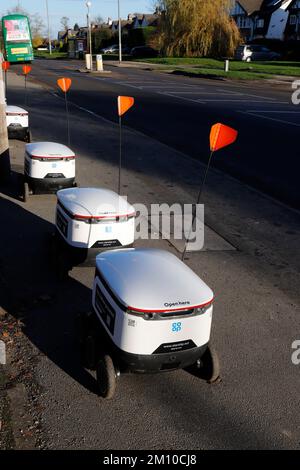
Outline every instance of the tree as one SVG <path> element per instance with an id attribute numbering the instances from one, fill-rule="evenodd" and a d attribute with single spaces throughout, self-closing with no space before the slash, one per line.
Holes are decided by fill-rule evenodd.
<path id="1" fill-rule="evenodd" d="M 162 13 L 157 40 L 157 45 L 165 55 L 170 56 L 228 56 L 232 55 L 240 39 L 240 34 L 236 24 L 229 14 L 231 4 L 231 0 L 159 0 L 157 5 Z"/>
<path id="2" fill-rule="evenodd" d="M 60 22 L 64 30 L 67 31 L 69 27 L 68 25 L 69 23 L 69 18 L 65 16 L 62 17 Z"/>
<path id="3" fill-rule="evenodd" d="M 42 18 L 41 17 L 38 13 L 33 14 L 33 15 L 28 13 L 22 6 L 18 5 L 17 5 L 6 12 L 8 13 L 6 14 L 19 14 L 27 16 L 29 19 L 30 26 L 32 37 L 33 39 L 41 37 L 43 29 L 45 28 L 45 25 Z"/>
<path id="4" fill-rule="evenodd" d="M 92 21 L 93 24 L 99 25 L 103 23 L 103 17 L 102 19 L 101 15 L 98 15 L 94 17 Z"/>

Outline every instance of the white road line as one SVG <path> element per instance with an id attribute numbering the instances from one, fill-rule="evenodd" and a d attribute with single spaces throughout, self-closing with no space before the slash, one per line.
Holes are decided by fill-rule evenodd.
<path id="1" fill-rule="evenodd" d="M 300 111 L 296 111 L 278 110 L 248 110 L 244 112 L 255 113 L 271 113 L 288 114 L 300 114 Z"/>
<path id="2" fill-rule="evenodd" d="M 297 126 L 295 127 L 300 127 L 300 123 L 298 124 L 293 122 L 270 117 L 261 115 L 262 114 L 254 113 L 250 112 L 238 111 L 239 113 L 248 115 L 249 116 L 254 116 L 259 118 L 268 120 L 282 123 L 288 125 Z"/>
<path id="3" fill-rule="evenodd" d="M 229 93 L 227 93 L 219 92 L 217 89 L 215 92 L 199 91 L 178 91 L 177 90 L 173 91 L 170 90 L 169 92 L 171 93 L 188 94 L 196 94 L 211 95 L 226 96 L 230 96 L 233 94 Z M 233 97 L 237 96 L 238 95 L 234 94 Z M 243 96 L 242 94 L 239 96 Z M 168 91 L 167 89 L 166 91 Z"/>
<path id="4" fill-rule="evenodd" d="M 157 92 L 157 94 L 158 94 L 171 97 L 177 99 L 179 99 L 200 104 L 200 103 L 205 104 L 204 100 L 202 103 L 200 100 L 195 100 L 178 95 L 173 95 L 169 93 L 165 92 Z"/>
<path id="5" fill-rule="evenodd" d="M 202 101 L 209 102 L 228 102 L 237 103 L 241 102 L 245 103 L 249 103 L 249 99 L 235 99 L 231 98 L 229 99 L 205 99 Z M 265 101 L 263 100 L 251 100 L 251 103 L 265 103 Z M 278 102 L 277 102 L 273 104 L 278 104 Z"/>

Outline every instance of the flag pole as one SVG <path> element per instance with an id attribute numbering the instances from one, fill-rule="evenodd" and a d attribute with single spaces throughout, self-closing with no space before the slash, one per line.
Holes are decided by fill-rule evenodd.
<path id="1" fill-rule="evenodd" d="M 206 169 L 198 195 L 196 204 L 195 208 L 196 209 L 192 211 L 192 221 L 188 237 L 185 242 L 184 251 L 183 251 L 181 260 L 184 261 L 188 243 L 190 239 L 191 234 L 193 230 L 195 221 L 196 220 L 197 206 L 200 203 L 203 191 L 206 181 L 211 162 L 214 151 L 211 151 Z"/>
<path id="2" fill-rule="evenodd" d="M 65 92 L 65 105 L 66 109 L 67 125 L 67 137 L 68 145 L 70 148 L 70 131 L 69 114 L 68 103 L 67 96 L 67 92 Z"/>
<path id="3" fill-rule="evenodd" d="M 25 81 L 25 108 L 27 105 L 27 74 L 24 75 Z"/>
<path id="4" fill-rule="evenodd" d="M 123 117 L 119 116 L 119 169 L 118 188 L 118 194 L 121 195 L 121 178 L 122 160 L 122 118 Z"/>
<path id="5" fill-rule="evenodd" d="M 5 70 L 4 72 L 5 76 L 4 74 L 5 80 L 5 99 L 7 103 L 7 70 Z"/>

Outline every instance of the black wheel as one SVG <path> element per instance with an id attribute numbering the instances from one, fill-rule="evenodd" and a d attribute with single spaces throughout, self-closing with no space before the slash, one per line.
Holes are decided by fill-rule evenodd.
<path id="1" fill-rule="evenodd" d="M 24 182 L 23 193 L 23 201 L 26 203 L 28 201 L 30 193 L 29 186 L 27 182 Z"/>
<path id="2" fill-rule="evenodd" d="M 106 399 L 111 399 L 114 395 L 116 387 L 116 374 L 113 362 L 111 356 L 105 355 L 97 362 L 96 375 L 97 383 L 99 394 L 102 397 Z"/>
<path id="3" fill-rule="evenodd" d="M 28 143 L 30 143 L 32 140 L 31 132 L 28 130 L 25 135 L 24 141 Z"/>
<path id="4" fill-rule="evenodd" d="M 198 370 L 198 376 L 209 383 L 214 383 L 220 380 L 220 365 L 219 358 L 217 352 L 213 346 L 209 345 L 200 360 L 200 366 Z"/>
<path id="5" fill-rule="evenodd" d="M 218 354 L 212 345 L 208 345 L 208 346 L 205 352 L 197 362 L 191 366 L 186 369 L 190 373 L 195 376 L 203 380 L 204 380 L 210 384 L 215 383 L 220 381 L 220 366 Z"/>

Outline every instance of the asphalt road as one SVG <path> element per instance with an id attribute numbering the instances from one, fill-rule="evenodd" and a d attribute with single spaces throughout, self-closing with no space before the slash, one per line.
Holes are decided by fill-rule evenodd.
<path id="1" fill-rule="evenodd" d="M 249 84 L 216 80 L 209 80 L 170 75 L 131 68 L 118 68 L 104 65 L 113 74 L 102 77 L 78 73 L 77 69 L 82 66 L 82 62 L 46 61 L 35 61 L 31 76 L 46 84 L 56 87 L 55 83 L 58 76 L 69 76 L 74 80 L 70 96 L 72 102 L 112 121 L 116 121 L 116 95 L 133 95 L 136 99 L 136 106 L 126 117 L 126 125 L 197 159 L 206 161 L 208 151 L 207 144 L 210 127 L 214 122 L 223 122 L 238 129 L 239 137 L 236 145 L 215 156 L 213 165 L 292 206 L 300 207 L 298 174 L 300 169 L 299 151 L 297 144 L 300 122 L 300 110 L 291 101 L 292 90 L 290 82 L 283 87 L 277 87 L 273 84 L 258 82 Z"/>
<path id="2" fill-rule="evenodd" d="M 23 172 L 23 143 L 11 142 L 11 156 L 14 184 L 0 189 L 0 212 L 3 223 L 0 232 L 0 305 L 22 321 L 24 334 L 33 356 L 23 356 L 23 364 L 29 361 L 34 367 L 33 379 L 26 380 L 33 422 L 40 426 L 40 445 L 52 449 L 300 449 L 299 410 L 300 368 L 291 362 L 292 343 L 299 338 L 299 241 L 300 233 L 299 214 L 251 189 L 220 171 L 210 171 L 205 194 L 205 219 L 217 241 L 205 251 L 190 254 L 185 262 L 214 290 L 216 298 L 214 306 L 213 339 L 221 360 L 222 382 L 212 387 L 184 371 L 151 376 L 123 375 L 118 383 L 115 399 L 108 403 L 96 395 L 94 376 L 80 366 L 76 327 L 76 313 L 90 309 L 94 268 L 75 268 L 66 282 L 57 283 L 49 266 L 49 235 L 54 228 L 55 196 L 33 196 L 26 205 L 18 197 L 18 174 Z M 199 162 L 154 139 L 129 129 L 124 129 L 124 167 L 122 190 L 131 203 L 190 203 L 195 200 L 203 167 Z M 78 156 L 77 167 L 78 180 L 82 186 L 101 186 L 113 189 L 117 188 L 118 158 L 118 126 L 89 112 L 94 110 L 109 117 L 117 92 L 128 89 L 84 76 L 75 80 L 70 100 L 75 102 L 78 88 L 82 110 L 71 105 L 71 145 Z M 53 94 L 53 89 L 29 82 L 28 106 L 34 140 L 66 142 L 64 102 Z M 22 78 L 10 73 L 9 103 L 19 105 L 24 101 Z M 172 240 L 138 240 L 136 246 L 158 246 L 181 256 Z M 55 71 L 42 71 L 38 62 L 34 75 L 53 84 L 57 75 L 56 64 L 51 64 Z M 140 93 L 136 106 L 141 117 L 141 96 L 154 108 L 156 93 Z M 179 100 L 163 96 L 167 103 L 174 103 L 174 113 Z M 235 149 L 226 158 L 240 160 Z M 128 116 L 128 125 L 133 118 L 133 111 Z M 116 71 L 124 78 L 126 71 Z M 197 104 L 192 104 L 190 109 L 198 109 Z M 58 64 L 65 73 L 64 64 Z M 88 84 L 88 89 L 79 91 Z"/>

